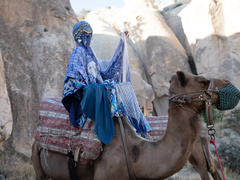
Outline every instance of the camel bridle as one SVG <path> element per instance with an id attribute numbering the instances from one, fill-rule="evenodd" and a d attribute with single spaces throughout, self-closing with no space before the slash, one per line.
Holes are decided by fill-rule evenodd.
<path id="1" fill-rule="evenodd" d="M 189 112 L 194 113 L 199 115 L 200 114 L 196 112 L 183 107 L 183 104 L 189 104 L 193 102 L 199 102 L 203 101 L 205 104 L 205 114 L 208 124 L 207 122 L 208 133 L 211 139 L 210 140 L 210 144 L 213 144 L 215 148 L 221 170 L 223 177 L 224 180 L 225 180 L 224 172 L 223 172 L 219 156 L 218 157 L 218 152 L 215 143 L 215 137 L 216 129 L 215 131 L 212 115 L 212 97 L 213 93 L 217 93 L 219 97 L 219 99 L 221 100 L 221 95 L 223 99 L 224 97 L 225 99 L 224 94 L 222 95 L 220 91 L 227 93 L 230 91 L 233 95 L 234 96 L 230 99 L 233 101 L 227 104 L 223 104 L 219 110 L 227 108 L 232 108 L 232 106 L 236 106 L 240 98 L 240 91 L 231 83 L 226 87 L 224 88 L 219 91 L 218 87 L 214 87 L 214 79 L 209 78 L 210 82 L 206 90 L 200 91 L 192 92 L 181 94 L 173 94 L 173 93 L 169 95 L 169 101 L 171 101 L 179 104 L 176 106 L 169 107 L 169 108 L 180 107 Z M 221 105 L 221 101 L 220 101 L 220 103 Z"/>
<path id="2" fill-rule="evenodd" d="M 217 86 L 214 89 L 214 79 L 209 78 L 210 82 L 206 90 L 190 92 L 189 93 L 177 94 L 171 93 L 169 96 L 169 101 L 174 102 L 179 104 L 168 108 L 180 107 L 187 111 L 198 114 L 200 114 L 192 110 L 190 110 L 184 107 L 183 104 L 190 104 L 193 102 L 204 102 L 205 104 L 205 115 L 208 122 L 207 127 L 208 129 L 209 127 L 209 136 L 210 134 L 211 138 L 214 138 L 215 130 L 214 128 L 213 130 L 214 124 L 212 118 L 212 97 L 213 93 L 217 93 L 217 95 L 219 91 Z"/>

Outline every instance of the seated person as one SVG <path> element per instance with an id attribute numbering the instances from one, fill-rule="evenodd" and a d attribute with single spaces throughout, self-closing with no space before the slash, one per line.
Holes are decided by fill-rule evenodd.
<path id="1" fill-rule="evenodd" d="M 137 103 L 136 97 L 131 85 L 128 58 L 126 47 L 126 41 L 129 36 L 128 32 L 126 31 L 122 33 L 119 44 L 111 60 L 111 61 L 97 59 L 97 58 L 90 46 L 92 35 L 92 27 L 85 21 L 80 21 L 73 26 L 73 35 L 75 42 L 75 46 L 71 55 L 66 71 L 64 81 L 64 86 L 62 102 L 69 113 L 69 117 L 72 125 L 75 127 L 78 125 L 83 126 L 87 118 L 82 107 L 81 103 L 85 94 L 85 90 L 91 85 L 96 84 L 100 84 L 104 86 L 105 90 L 107 90 L 108 99 L 110 100 L 111 110 L 111 116 L 118 116 L 122 115 L 127 118 L 135 129 L 137 133 L 146 138 L 150 137 L 148 133 L 151 129 L 147 121 L 143 115 Z M 124 98 L 125 96 L 131 94 L 130 98 Z"/>

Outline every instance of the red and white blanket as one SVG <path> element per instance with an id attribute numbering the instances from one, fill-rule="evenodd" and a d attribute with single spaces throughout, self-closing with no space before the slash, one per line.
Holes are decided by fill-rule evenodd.
<path id="1" fill-rule="evenodd" d="M 146 120 L 147 120 L 152 130 L 149 134 L 156 140 L 156 139 L 160 139 L 164 134 L 166 130 L 168 121 L 168 117 L 167 115 L 165 116 L 146 116 Z"/>
<path id="2" fill-rule="evenodd" d="M 78 126 L 75 128 L 71 125 L 68 113 L 64 107 L 61 102 L 61 98 L 49 98 L 42 101 L 39 108 L 39 117 L 40 125 L 35 132 L 35 138 L 41 147 L 45 149 L 65 154 L 70 150 L 74 153 L 77 148 L 81 147 L 81 156 L 80 163 L 85 164 L 92 160 L 96 159 L 100 154 L 102 147 L 102 142 L 98 139 L 96 134 L 94 130 L 94 122 L 89 119 L 88 118 L 86 122 L 83 127 Z M 152 130 L 149 134 L 155 139 L 160 139 L 164 134 L 166 130 L 168 120 L 168 116 L 147 116 L 146 118 L 148 121 Z"/>
<path id="3" fill-rule="evenodd" d="M 39 109 L 39 115 L 40 125 L 35 132 L 35 138 L 41 147 L 45 149 L 65 154 L 70 150 L 74 153 L 77 148 L 81 147 L 81 156 L 80 163 L 85 164 L 92 160 L 96 159 L 99 155 L 101 151 L 102 147 L 102 142 L 98 139 L 96 134 L 94 130 L 94 122 L 89 119 L 86 122 L 83 127 L 78 126 L 75 128 L 71 125 L 68 113 L 64 107 L 61 102 L 61 98 L 52 98 L 48 99 L 44 99 L 41 103 Z"/>

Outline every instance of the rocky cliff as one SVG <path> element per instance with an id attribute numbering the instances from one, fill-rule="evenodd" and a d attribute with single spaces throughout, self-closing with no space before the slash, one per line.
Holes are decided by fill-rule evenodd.
<path id="1" fill-rule="evenodd" d="M 240 7 L 240 2 L 223 0 L 182 0 L 160 11 L 154 6 L 152 0 L 125 0 L 125 7 L 117 10 L 107 10 L 89 13 L 86 19 L 91 25 L 94 31 L 92 46 L 97 56 L 101 59 L 110 59 L 117 46 L 121 32 L 127 30 L 131 33 L 128 42 L 128 48 L 132 81 L 133 87 L 138 99 L 140 106 L 145 106 L 156 115 L 167 115 L 168 103 L 167 97 L 170 77 L 178 70 L 190 71 L 210 77 L 219 77 L 231 80 L 240 89 L 240 81 L 238 80 L 240 64 L 240 26 L 238 22 L 240 15 L 238 11 Z M 47 97 L 61 97 L 64 74 L 73 45 L 72 28 L 77 19 L 68 0 L 61 0 L 57 2 L 53 0 L 19 0 L 18 2 L 6 0 L 1 0 L 0 5 L 0 84 L 1 92 L 0 139 L 1 147 L 6 141 L 18 151 L 28 156 L 31 154 L 31 144 L 33 140 L 33 134 L 38 122 L 38 107 L 41 100 Z"/>
<path id="2" fill-rule="evenodd" d="M 64 76 L 64 72 L 72 49 L 73 41 L 71 33 L 72 27 L 77 20 L 68 0 L 53 1 L 21 0 L 17 1 L 2 0 L 0 3 L 0 44 L 1 94 L 1 121 L 0 119 L 1 130 L 0 139 L 6 140 L 11 133 L 9 141 L 16 150 L 29 156 L 31 153 L 31 144 L 33 141 L 33 134 L 38 122 L 38 110 L 39 102 L 45 97 L 61 96 L 62 92 L 62 83 Z"/>

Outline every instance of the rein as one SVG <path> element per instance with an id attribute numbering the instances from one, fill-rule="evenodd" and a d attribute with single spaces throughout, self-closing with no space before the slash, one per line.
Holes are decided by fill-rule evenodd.
<path id="1" fill-rule="evenodd" d="M 207 126 L 208 130 L 208 133 L 211 139 L 210 140 L 210 144 L 213 144 L 215 148 L 218 160 L 224 180 L 225 180 L 224 172 L 223 171 L 218 153 L 215 143 L 215 136 L 216 130 L 214 129 L 214 125 L 212 115 L 212 101 L 211 101 L 213 92 L 214 93 L 218 93 L 219 91 L 217 86 L 214 90 L 214 79 L 211 79 L 210 77 L 210 82 L 208 88 L 205 90 L 192 92 L 181 94 L 170 94 L 169 98 L 170 99 L 168 100 L 176 103 L 180 103 L 178 105 L 170 107 L 168 108 L 180 107 L 189 112 L 193 113 L 198 114 L 197 112 L 187 109 L 183 107 L 183 104 L 189 104 L 193 102 L 199 102 L 204 101 L 205 105 L 205 115 L 208 122 Z M 210 97 L 208 98 L 207 99 L 207 94 Z"/>

